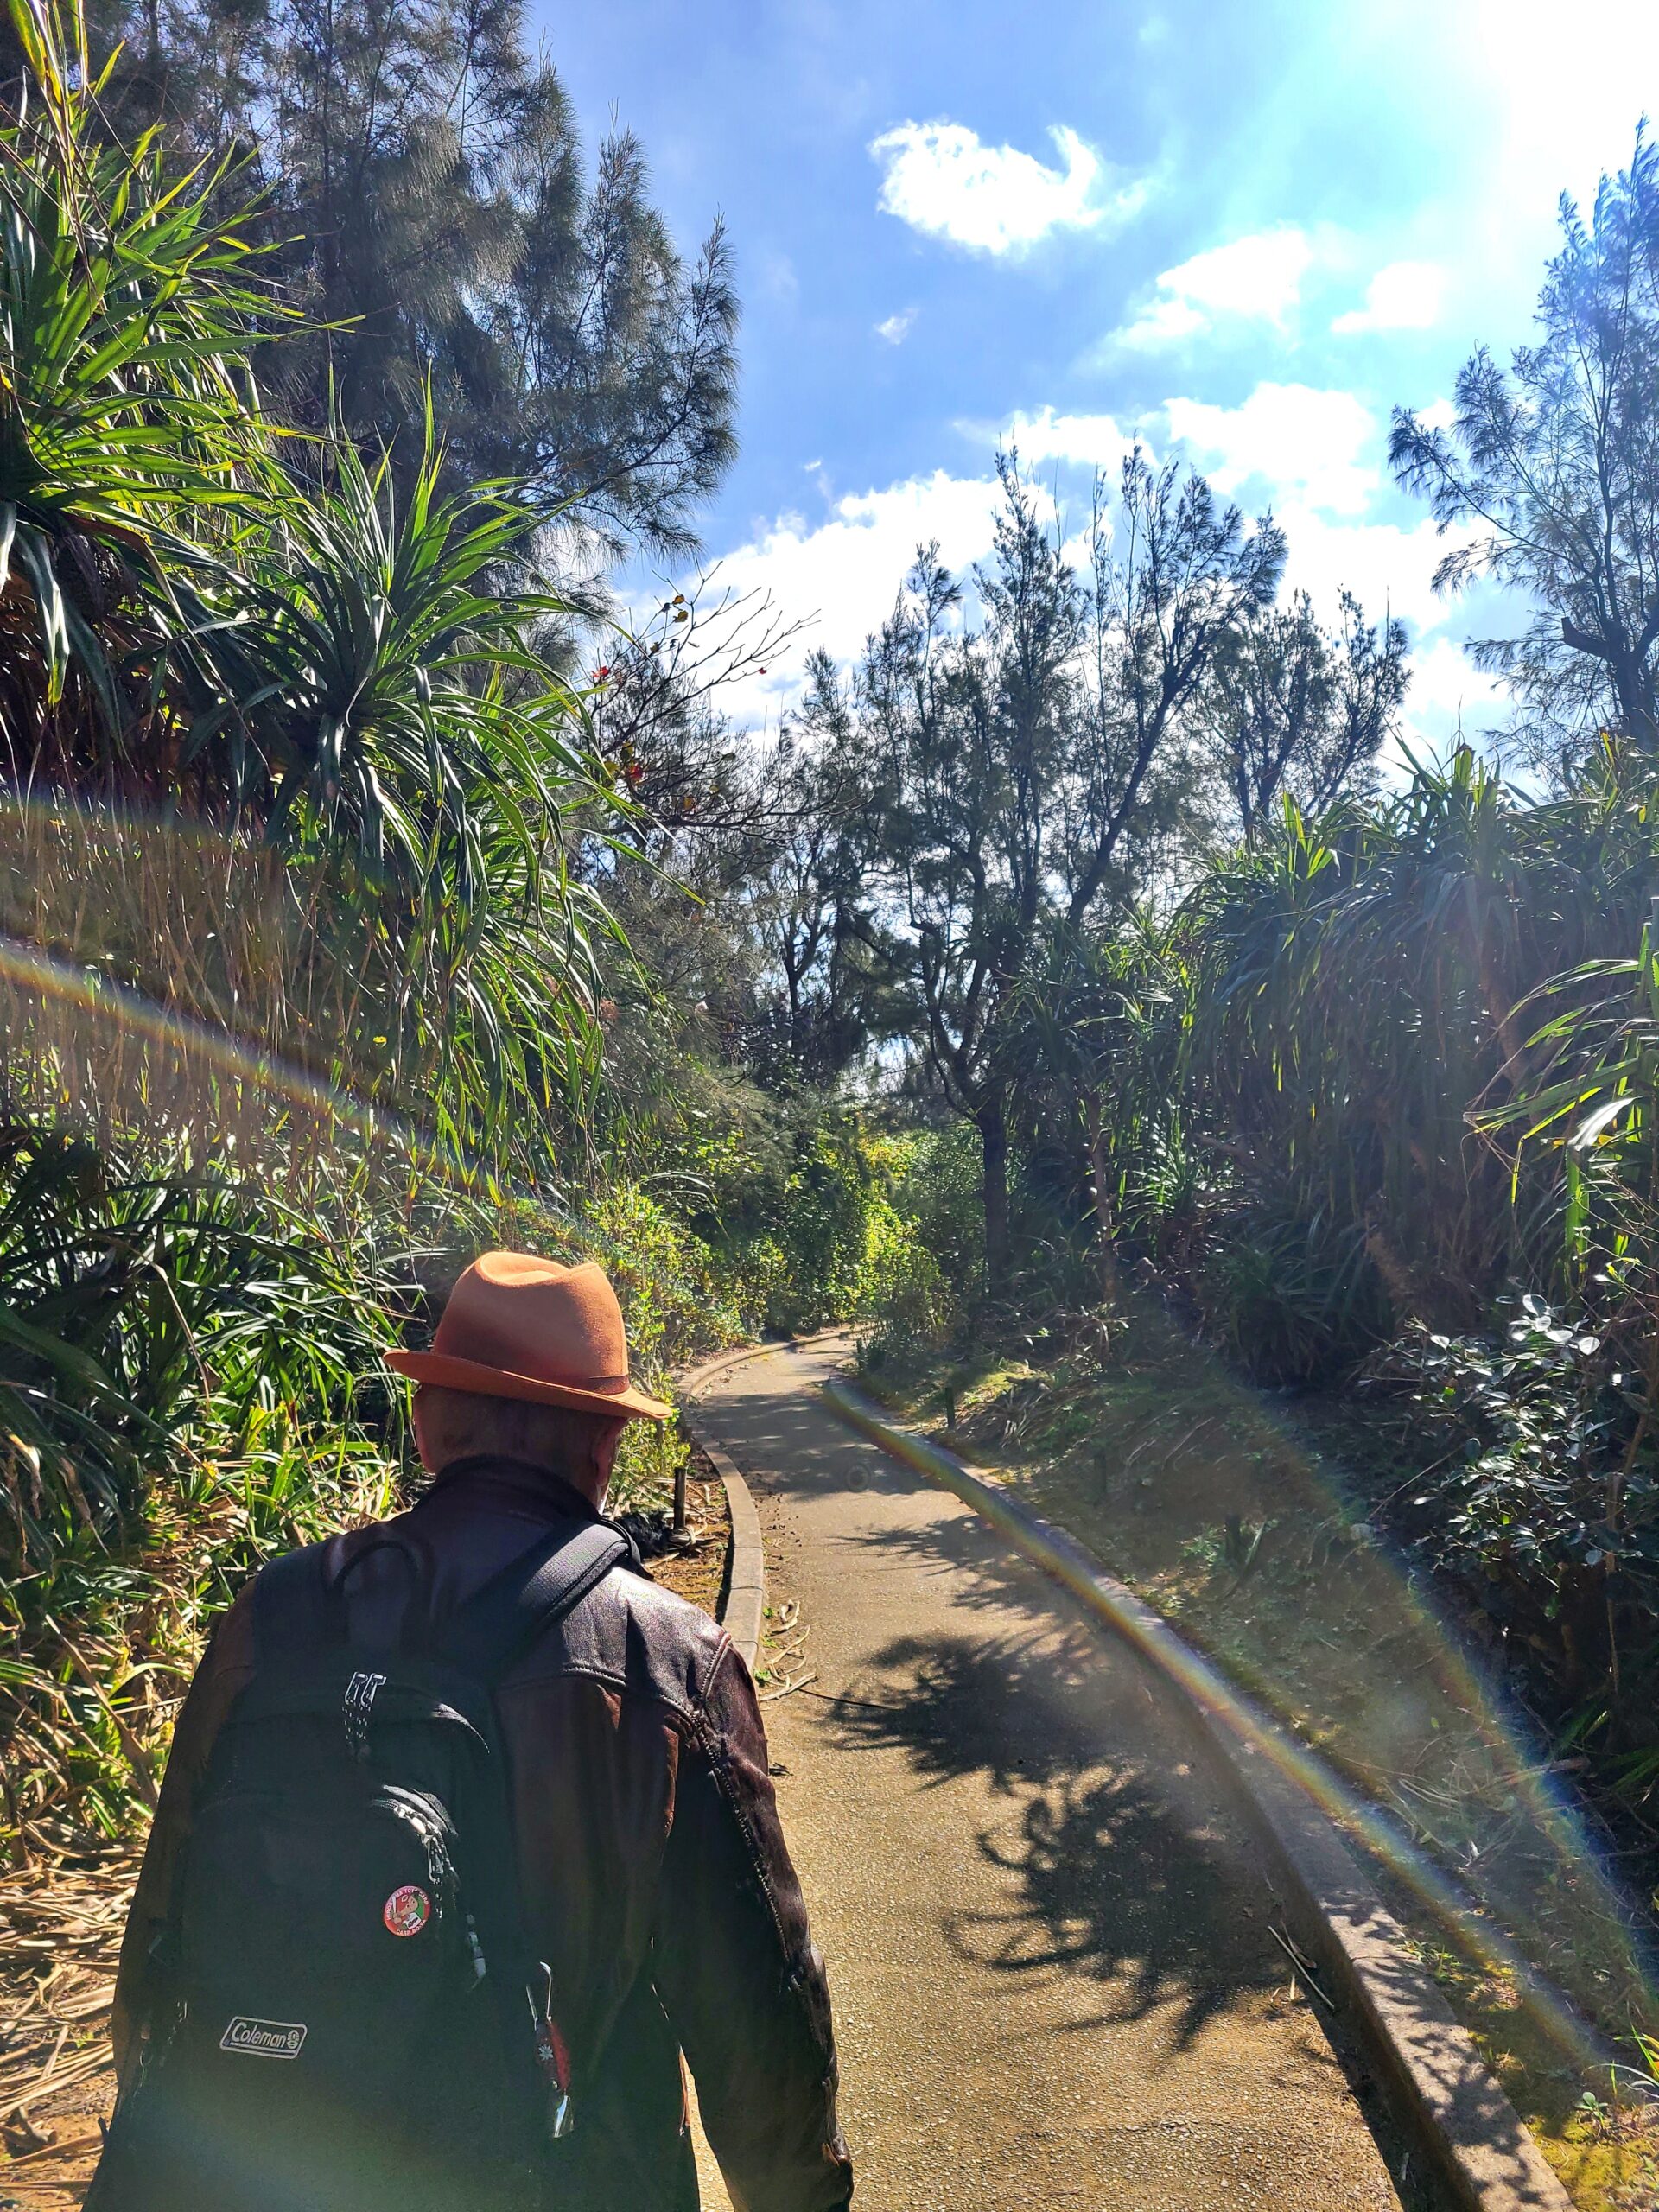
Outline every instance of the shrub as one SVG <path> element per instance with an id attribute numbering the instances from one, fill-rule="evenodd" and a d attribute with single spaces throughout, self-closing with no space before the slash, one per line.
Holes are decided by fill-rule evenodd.
<path id="1" fill-rule="evenodd" d="M 180 1147 L 144 1152 L 132 1141 L 94 1148 L 75 1130 L 15 1118 L 0 1135 L 0 1331 L 8 1375 L 0 1388 L 0 1731 L 9 1783 L 6 1847 L 14 1850 L 60 1812 L 116 1834 L 149 1797 L 173 1702 L 168 1686 L 193 1663 L 203 1627 L 265 1556 L 388 1506 L 402 1472 L 402 1398 L 380 1363 L 414 1292 L 407 1220 L 397 1223 L 392 1262 L 383 1226 L 346 1198 L 305 1214 L 220 1160 L 195 1165 Z"/>
<path id="2" fill-rule="evenodd" d="M 854 1310 L 858 1316 L 876 1322 L 875 1338 L 884 1344 L 929 1344 L 945 1334 L 955 1317 L 956 1301 L 937 1256 L 925 1243 L 915 1222 L 905 1219 L 887 1196 L 879 1196 L 870 1209 L 864 1262 L 856 1287 Z"/>
<path id="3" fill-rule="evenodd" d="M 1307 1384 L 1351 1366 L 1388 1333 L 1389 1310 L 1360 1228 L 1266 1212 L 1236 1218 L 1213 1237 L 1198 1282 L 1198 1300 L 1206 1331 L 1239 1365 L 1259 1380 L 1274 1384 Z"/>
<path id="4" fill-rule="evenodd" d="M 1608 1724 L 1625 1739 L 1641 1715 L 1644 1741 L 1659 1744 L 1653 1693 L 1659 1685 L 1659 1466 L 1637 1383 L 1599 1335 L 1563 1322 L 1541 1299 L 1528 1294 L 1516 1302 L 1503 1333 L 1452 1338 L 1417 1327 L 1370 1361 L 1361 1383 L 1412 1464 L 1426 1467 L 1395 1510 L 1400 1527 L 1426 1559 L 1456 1578 L 1497 1625 L 1554 1712 L 1579 1707 L 1581 1727 Z"/>

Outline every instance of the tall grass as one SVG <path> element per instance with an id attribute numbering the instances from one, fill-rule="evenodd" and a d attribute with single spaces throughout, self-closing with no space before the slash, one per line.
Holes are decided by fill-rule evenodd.
<path id="1" fill-rule="evenodd" d="M 1284 1280 L 1288 1355 L 1274 1380 L 1306 1380 L 1351 1363 L 1401 1318 L 1471 1326 L 1512 1280 L 1560 1298 L 1608 1289 L 1588 1264 L 1590 1194 L 1607 1185 L 1607 1145 L 1625 1112 L 1611 1107 L 1604 1127 L 1568 1128 L 1566 1054 L 1582 1052 L 1592 1020 L 1630 1041 L 1605 995 L 1608 980 L 1633 977 L 1659 856 L 1649 772 L 1644 763 L 1610 749 L 1595 781 L 1573 797 L 1541 805 L 1522 801 L 1465 749 L 1443 767 L 1421 766 L 1397 797 L 1308 820 L 1287 805 L 1270 837 L 1212 868 L 1178 912 L 1094 945 L 1061 948 L 1052 989 L 1030 1025 L 1040 1098 L 1062 1098 L 1090 1156 L 1096 1218 L 1119 1255 L 1146 1252 L 1174 1267 L 1202 1305 L 1208 1257 L 1257 1248 L 1276 1274 L 1300 1234 L 1306 1263 Z M 1630 1072 L 1612 1053 L 1602 1078 L 1618 1090 Z"/>
<path id="2" fill-rule="evenodd" d="M 1541 804 L 1514 792 L 1469 752 L 1417 770 L 1397 796 L 1308 821 L 1287 806 L 1273 835 L 1214 867 L 1179 911 L 1096 946 L 1065 949 L 1056 995 L 1033 1010 L 1030 1112 L 1070 1127 L 1084 1236 L 1074 1266 L 1086 1295 L 1106 1247 L 1105 1295 L 1123 1268 L 1148 1270 L 1243 1366 L 1273 1384 L 1362 1384 L 1399 1457 L 1389 1511 L 1399 1535 L 1451 1575 L 1504 1643 L 1529 1694 L 1640 1798 L 1659 1780 L 1659 958 L 1649 923 L 1659 878 L 1659 789 L 1650 760 L 1609 743 L 1579 790 Z"/>
<path id="3" fill-rule="evenodd" d="M 0 1127 L 0 1723 L 5 1726 L 9 1846 L 26 1853 L 42 1818 L 67 1811 L 113 1831 L 146 1796 L 177 1683 L 208 1617 L 270 1548 L 317 1534 L 327 1517 L 385 1503 L 399 1469 L 401 1407 L 378 1359 L 417 1294 L 405 1245 L 377 1253 L 361 1209 L 331 1224 L 314 1201 L 302 1212 L 208 1165 L 137 1144 L 122 1150 L 31 1119 Z"/>

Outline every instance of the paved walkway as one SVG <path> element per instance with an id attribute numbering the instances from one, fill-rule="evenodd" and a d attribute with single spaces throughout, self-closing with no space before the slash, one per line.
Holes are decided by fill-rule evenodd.
<path id="1" fill-rule="evenodd" d="M 842 2056 L 843 2123 L 855 2156 L 858 2212 L 1240 2212 L 1244 2208 L 1382 2212 L 1398 2202 L 1354 2092 L 1271 1932 L 1281 1914 L 1247 1842 L 1131 1657 L 1082 1622 L 1052 1585 L 1004 1550 L 969 1509 L 839 1427 L 817 1395 L 837 1355 L 830 1346 L 770 1356 L 717 1377 L 700 1401 L 700 1419 L 747 1474 L 760 1508 L 772 1595 L 799 1603 L 817 1681 L 766 1708 L 779 1797 L 830 1978 Z"/>

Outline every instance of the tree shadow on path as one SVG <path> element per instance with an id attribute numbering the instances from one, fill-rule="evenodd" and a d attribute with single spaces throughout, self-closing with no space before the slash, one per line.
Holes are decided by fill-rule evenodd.
<path id="1" fill-rule="evenodd" d="M 1110 2001 L 1077 2027 L 1127 2023 L 1171 2009 L 1176 2046 L 1188 2045 L 1211 2018 L 1255 1995 L 1286 1986 L 1287 1962 L 1268 1932 L 1268 1896 L 1243 1866 L 1243 1835 L 1185 1766 L 1178 1741 L 1155 1774 L 1145 1758 L 1119 1753 L 1129 1719 L 1142 1755 L 1167 1735 L 1132 1668 L 1127 1686 L 1101 1682 L 1101 1668 L 1064 1636 L 898 1638 L 874 1656 L 883 1678 L 867 1695 L 826 1699 L 825 1714 L 840 1749 L 900 1750 L 925 1786 L 976 1773 L 1014 1802 L 1009 1819 L 979 1831 L 975 1843 L 1007 1901 L 963 1906 L 944 1929 L 958 1955 L 1010 1977 L 1076 1974 L 1110 1987 Z"/>

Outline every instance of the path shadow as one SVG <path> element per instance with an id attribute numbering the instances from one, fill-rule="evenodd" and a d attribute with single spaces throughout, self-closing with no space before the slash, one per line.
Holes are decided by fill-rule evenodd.
<path id="1" fill-rule="evenodd" d="M 1013 1802 L 1009 1819 L 982 1830 L 975 1840 L 982 1860 L 1006 1878 L 1006 1904 L 963 1909 L 947 1923 L 946 1935 L 961 1955 L 1009 1976 L 1068 1972 L 1110 1986 L 1110 2000 L 1082 2026 L 1125 2023 L 1168 2010 L 1177 2047 L 1189 2044 L 1216 2015 L 1288 1982 L 1287 1962 L 1267 1929 L 1268 1908 L 1239 1831 L 1187 1764 L 1179 1738 L 1159 1770 L 1102 1748 L 1122 1740 L 1129 1720 L 1137 1745 L 1160 1732 L 1137 1677 L 1103 1683 L 1098 1659 L 1060 1631 L 1040 1638 L 899 1638 L 878 1653 L 868 1694 L 825 1700 L 824 1714 L 841 1749 L 899 1749 L 925 1786 L 975 1773 Z M 1137 1701 L 1128 1714 L 1117 1708 L 1124 1694 Z"/>
<path id="2" fill-rule="evenodd" d="M 1101 1648 L 1105 1633 L 1096 1616 L 969 1508 L 911 1525 L 868 1530 L 846 1540 L 849 1545 L 876 1560 L 885 1555 L 921 1573 L 938 1573 L 958 1576 L 952 1602 L 969 1611 L 1013 1611 L 1050 1623 L 1075 1623 L 1086 1630 L 1094 1645 Z M 948 1492 L 932 1493 L 950 1503 Z"/>
<path id="3" fill-rule="evenodd" d="M 989 1967 L 1014 1974 L 1063 1968 L 1113 1986 L 1114 1998 L 1095 2020 L 1078 2020 L 1076 2026 L 1130 2022 L 1172 2007 L 1177 2047 L 1190 2044 L 1211 2018 L 1236 2005 L 1247 1993 L 1283 1989 L 1287 1979 L 1285 1959 L 1251 1921 L 1251 1911 L 1222 1866 L 1131 1769 L 1086 1779 L 1067 1778 L 1033 1796 L 1010 1829 L 982 1833 L 976 1841 L 987 1860 L 1018 1880 L 1020 1900 L 1004 1911 L 963 1914 L 948 1931 L 960 1949 Z"/>
<path id="4" fill-rule="evenodd" d="M 900 1751 L 924 1788 L 977 1775 L 1008 1802 L 1006 1815 L 975 1834 L 979 1856 L 1006 1881 L 995 1903 L 965 1904 L 945 1922 L 944 1934 L 958 1955 L 1007 1977 L 1067 1974 L 1102 1986 L 1102 2005 L 1061 2031 L 1130 2024 L 1155 2015 L 1168 2019 L 1171 2054 L 1193 2044 L 1210 2024 L 1243 2008 L 1294 2001 L 1311 2032 L 1302 2041 L 1300 2063 L 1331 2066 L 1344 2075 L 1412 2212 L 1440 2204 L 1426 2177 L 1413 2178 L 1364 2050 L 1346 2022 L 1288 1994 L 1292 1966 L 1274 1930 L 1310 1942 L 1310 1932 L 1289 1922 L 1251 1833 L 1217 1791 L 1174 1706 L 1151 1690 L 1132 1656 L 1101 1648 L 1061 1619 L 1036 1632 L 896 1637 L 875 1654 L 855 1694 L 823 1698 L 821 1710 L 838 1750 Z M 1438 2038 L 1439 2012 L 1424 2017 L 1413 1961 L 1398 1955 L 1372 1960 L 1400 2024 L 1437 2081 L 1437 2092 L 1522 2207 L 1549 2204 L 1525 2127 L 1467 2043 Z M 1370 1891 L 1329 1885 L 1331 1906 L 1363 1933 L 1378 1910 Z"/>
<path id="5" fill-rule="evenodd" d="M 886 1561 L 911 1573 L 949 1577 L 953 1609 L 1014 1617 L 999 1632 L 988 1623 L 957 1636 L 899 1637 L 875 1654 L 855 1694 L 812 1696 L 839 1749 L 899 1749 L 924 1789 L 975 1775 L 1010 1802 L 1010 1815 L 974 1839 L 1007 1904 L 961 1910 L 945 1929 L 958 1954 L 1009 1976 L 1067 1972 L 1110 1986 L 1109 2000 L 1088 2025 L 1131 2021 L 1168 2009 L 1177 2046 L 1190 2043 L 1217 2013 L 1287 1986 L 1289 1963 L 1268 1931 L 1268 1901 L 1240 1830 L 1202 1770 L 1185 1719 L 1128 1650 L 1109 1642 L 1062 1589 L 925 1478 L 853 1436 L 825 1432 L 825 1410 L 817 1399 L 766 1398 L 708 1408 L 745 1469 L 763 1470 L 755 1486 L 785 1500 L 842 1489 L 855 1469 L 864 1489 L 938 1503 L 938 1514 L 844 1538 L 861 1573 Z"/>

